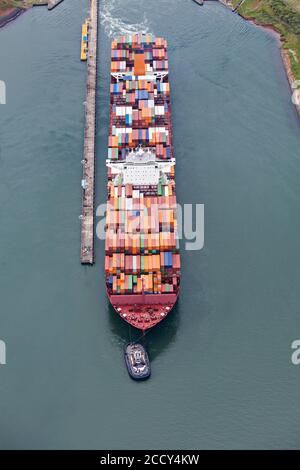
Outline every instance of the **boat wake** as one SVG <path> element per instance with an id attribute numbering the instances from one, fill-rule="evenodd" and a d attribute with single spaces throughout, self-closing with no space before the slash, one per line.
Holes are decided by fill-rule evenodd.
<path id="1" fill-rule="evenodd" d="M 131 23 L 127 22 L 117 14 L 123 8 L 124 13 L 127 10 L 122 6 L 122 2 L 113 0 L 104 0 L 100 9 L 100 18 L 101 24 L 104 28 L 106 33 L 109 37 L 113 37 L 117 35 L 124 34 L 130 34 L 138 32 L 147 33 L 151 32 L 149 28 L 148 22 L 145 13 L 142 21 L 138 23 Z"/>

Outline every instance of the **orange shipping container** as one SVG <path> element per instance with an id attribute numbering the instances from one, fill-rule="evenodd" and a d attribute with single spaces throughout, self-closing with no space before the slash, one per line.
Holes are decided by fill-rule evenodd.
<path id="1" fill-rule="evenodd" d="M 145 65 L 145 54 L 138 54 L 136 53 L 134 57 L 134 75 L 138 76 L 139 75 L 145 75 L 146 68 Z"/>

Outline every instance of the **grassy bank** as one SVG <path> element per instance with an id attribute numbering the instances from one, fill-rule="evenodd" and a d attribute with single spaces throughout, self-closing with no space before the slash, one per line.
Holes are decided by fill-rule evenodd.
<path id="1" fill-rule="evenodd" d="M 245 0 L 236 11 L 246 18 L 255 20 L 259 24 L 272 26 L 280 33 L 284 40 L 283 48 L 287 50 L 289 55 L 292 72 L 295 79 L 300 80 L 300 7 L 299 0 Z M 233 6 L 236 6 L 240 2 L 237 0 L 233 0 Z"/>
<path id="2" fill-rule="evenodd" d="M 15 8 L 20 8 L 25 9 L 29 8 L 35 4 L 40 4 L 45 3 L 45 0 L 0 0 L 0 15 L 3 14 L 8 11 Z"/>

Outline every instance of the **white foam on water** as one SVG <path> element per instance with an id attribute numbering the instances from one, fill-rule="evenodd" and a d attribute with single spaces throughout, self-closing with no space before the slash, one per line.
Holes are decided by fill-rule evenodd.
<path id="1" fill-rule="evenodd" d="M 122 34 L 131 34 L 139 32 L 146 33 L 151 33 L 146 15 L 144 14 L 141 22 L 137 23 L 128 23 L 123 19 L 116 14 L 117 9 L 121 6 L 120 2 L 113 0 L 105 0 L 101 2 L 100 14 L 100 18 L 101 24 L 104 28 L 106 33 L 109 37 L 113 37 Z"/>

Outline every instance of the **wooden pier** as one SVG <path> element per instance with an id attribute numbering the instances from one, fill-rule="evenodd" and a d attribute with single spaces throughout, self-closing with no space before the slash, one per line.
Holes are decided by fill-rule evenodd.
<path id="1" fill-rule="evenodd" d="M 86 94 L 85 117 L 84 147 L 82 189 L 83 193 L 81 224 L 81 264 L 94 264 L 94 191 L 95 169 L 95 142 L 96 120 L 96 112 L 97 54 L 98 20 L 98 0 L 90 0 L 90 17 L 88 21 L 88 42 L 87 65 L 87 81 L 86 85 L 87 89 Z"/>

